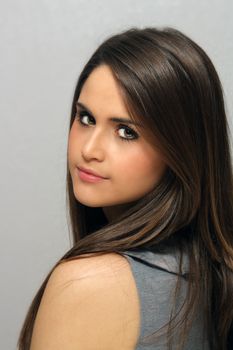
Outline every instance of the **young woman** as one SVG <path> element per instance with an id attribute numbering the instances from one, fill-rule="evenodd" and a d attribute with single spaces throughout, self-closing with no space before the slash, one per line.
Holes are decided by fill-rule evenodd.
<path id="1" fill-rule="evenodd" d="M 73 241 L 73 246 L 53 267 L 36 295 L 28 311 L 18 342 L 18 350 L 115 350 L 146 349 L 225 350 L 229 344 L 233 315 L 233 193 L 229 127 L 225 113 L 223 96 L 220 81 L 213 65 L 203 49 L 180 31 L 170 28 L 131 28 L 104 41 L 94 53 L 81 72 L 74 95 L 71 114 L 68 144 L 67 179 L 67 193 Z"/>

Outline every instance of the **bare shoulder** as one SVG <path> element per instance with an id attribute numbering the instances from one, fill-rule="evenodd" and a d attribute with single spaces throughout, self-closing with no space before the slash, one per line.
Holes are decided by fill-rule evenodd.
<path id="1" fill-rule="evenodd" d="M 83 255 L 84 258 L 72 260 L 61 264 L 54 270 L 47 284 L 36 318 L 32 337 L 32 341 L 30 350 L 56 350 L 65 349 L 70 350 L 115 349 L 134 350 L 139 334 L 140 313 L 139 301 L 136 287 L 129 263 L 125 257 L 116 253 L 106 253 L 98 256 Z"/>

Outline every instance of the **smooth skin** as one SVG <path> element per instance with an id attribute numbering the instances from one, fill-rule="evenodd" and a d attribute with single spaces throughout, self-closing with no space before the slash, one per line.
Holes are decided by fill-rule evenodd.
<path id="1" fill-rule="evenodd" d="M 131 119 L 124 104 L 120 89 L 109 67 L 103 64 L 93 71 L 85 82 L 78 100 L 91 114 L 78 107 L 76 117 L 72 125 L 69 136 L 68 155 L 69 168 L 72 179 L 74 194 L 77 200 L 90 207 L 102 207 L 109 222 L 121 213 L 135 201 L 152 190 L 165 171 L 166 165 L 160 152 L 142 136 L 142 126 L 114 122 L 109 119 L 114 117 Z M 101 256 L 94 257 L 88 254 L 87 258 L 66 262 L 55 268 L 48 282 L 36 317 L 30 350 L 134 350 L 140 333 L 140 304 L 137 289 L 130 265 L 125 257 L 116 253 L 106 253 Z M 97 183 L 89 183 L 81 180 L 77 173 L 77 166 L 90 168 L 107 178 Z"/>
<path id="2" fill-rule="evenodd" d="M 91 117 L 78 107 L 77 110 L 77 117 L 74 121 L 71 128 L 69 138 L 68 153 L 70 174 L 72 178 L 74 194 L 78 201 L 90 207 L 102 207 L 106 216 L 111 219 L 125 210 L 132 203 L 151 191 L 163 174 L 166 168 L 166 164 L 159 150 L 142 136 L 143 128 L 125 123 L 117 123 L 110 120 L 111 117 L 120 117 L 132 120 L 128 113 L 123 100 L 121 91 L 110 69 L 107 65 L 101 65 L 92 72 L 84 84 L 77 102 L 81 103 L 92 113 Z M 79 179 L 76 170 L 77 165 L 92 169 L 107 179 L 95 184 L 85 182 Z M 135 131 L 138 137 L 135 139 Z M 120 125 L 122 124 L 126 125 L 126 127 Z"/>
<path id="3" fill-rule="evenodd" d="M 140 320 L 139 301 L 136 287 L 131 270 L 126 258 L 116 253 L 108 253 L 101 256 L 82 259 L 67 262 L 57 267 L 52 274 L 46 287 L 37 315 L 33 332 L 30 350 L 131 350 L 135 349 L 136 344 L 139 334 Z"/>

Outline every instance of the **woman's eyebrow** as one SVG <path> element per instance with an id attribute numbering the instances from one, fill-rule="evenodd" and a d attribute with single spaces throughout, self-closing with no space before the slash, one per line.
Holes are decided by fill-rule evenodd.
<path id="1" fill-rule="evenodd" d="M 136 125 L 137 126 L 142 127 L 144 126 L 140 123 L 138 123 L 130 119 L 128 119 L 120 117 L 110 117 L 109 120 L 113 122 L 119 123 L 119 122 Z M 82 103 L 77 101 L 76 103 L 76 107 L 79 107 L 86 110 L 93 118 L 93 114 L 90 110 L 86 105 Z"/>

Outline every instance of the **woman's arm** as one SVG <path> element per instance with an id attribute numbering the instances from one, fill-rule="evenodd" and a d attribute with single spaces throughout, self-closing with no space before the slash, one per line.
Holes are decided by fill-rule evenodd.
<path id="1" fill-rule="evenodd" d="M 47 284 L 37 315 L 33 332 L 31 346 L 30 350 L 109 350 L 119 349 L 130 350 L 135 349 L 139 328 L 139 302 L 136 288 L 128 262 L 123 256 L 113 253 L 109 253 L 101 256 L 85 258 L 67 262 L 57 267 L 52 274 Z"/>

